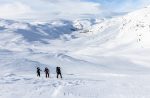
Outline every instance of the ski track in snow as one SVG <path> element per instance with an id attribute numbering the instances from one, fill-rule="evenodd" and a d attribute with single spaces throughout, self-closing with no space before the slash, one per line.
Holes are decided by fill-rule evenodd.
<path id="1" fill-rule="evenodd" d="M 52 97 L 57 97 L 60 92 L 61 92 L 62 86 L 60 84 L 60 86 L 56 88 L 52 94 Z"/>

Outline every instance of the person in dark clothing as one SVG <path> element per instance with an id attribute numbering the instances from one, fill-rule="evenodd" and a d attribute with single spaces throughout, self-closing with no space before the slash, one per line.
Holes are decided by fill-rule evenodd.
<path id="1" fill-rule="evenodd" d="M 37 68 L 37 77 L 40 77 L 40 72 L 41 70 L 38 66 Z"/>
<path id="2" fill-rule="evenodd" d="M 56 68 L 57 78 L 58 78 L 60 74 L 61 79 L 62 77 L 60 66 L 59 68 L 58 65 Z"/>
<path id="3" fill-rule="evenodd" d="M 45 70 L 46 78 L 49 78 L 49 70 L 46 66 Z"/>

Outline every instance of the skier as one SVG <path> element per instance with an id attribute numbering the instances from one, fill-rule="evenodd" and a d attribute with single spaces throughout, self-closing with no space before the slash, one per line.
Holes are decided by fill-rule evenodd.
<path id="1" fill-rule="evenodd" d="M 49 78 L 49 70 L 46 66 L 44 73 L 45 71 L 46 77 L 47 78 Z"/>
<path id="2" fill-rule="evenodd" d="M 40 71 L 42 71 L 38 66 L 37 68 L 37 77 L 40 77 Z"/>
<path id="3" fill-rule="evenodd" d="M 62 77 L 60 66 L 59 68 L 58 66 L 56 67 L 57 79 L 60 74 L 61 79 Z"/>

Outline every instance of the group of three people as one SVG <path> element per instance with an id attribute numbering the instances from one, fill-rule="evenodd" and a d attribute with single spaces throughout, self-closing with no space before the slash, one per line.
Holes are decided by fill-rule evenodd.
<path id="1" fill-rule="evenodd" d="M 61 70 L 60 67 L 57 66 L 56 68 L 57 78 L 60 76 L 62 78 Z M 48 68 L 46 67 L 44 71 L 47 79 L 48 77 L 49 79 L 49 74 L 50 72 Z M 37 68 L 37 77 L 40 77 L 40 72 L 42 71 L 38 66 Z"/>

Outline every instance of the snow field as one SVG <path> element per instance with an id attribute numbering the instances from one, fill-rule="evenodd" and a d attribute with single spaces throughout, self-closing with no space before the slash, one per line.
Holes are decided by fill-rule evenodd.
<path id="1" fill-rule="evenodd" d="M 64 77 L 61 81 L 61 79 L 56 79 L 54 74 L 48 79 L 44 78 L 44 76 L 40 78 L 35 77 L 34 74 L 28 75 L 18 75 L 12 74 L 1 77 L 0 82 L 0 97 L 3 98 L 42 98 L 44 97 L 59 98 L 107 98 L 149 98 L 150 96 L 149 91 L 150 93 L 150 84 L 149 86 L 150 79 L 148 79 L 150 75 L 123 75 L 103 74 L 99 75 L 93 75 L 89 76 L 91 77 L 90 79 L 88 74 L 88 76 L 74 75 L 64 75 Z"/>

